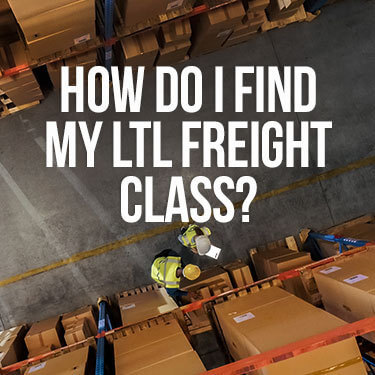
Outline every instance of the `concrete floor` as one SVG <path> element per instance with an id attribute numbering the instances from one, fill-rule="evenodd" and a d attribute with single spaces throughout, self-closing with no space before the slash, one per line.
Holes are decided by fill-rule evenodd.
<path id="1" fill-rule="evenodd" d="M 259 194 L 375 154 L 375 74 L 375 30 L 374 26 L 375 2 L 362 0 L 345 0 L 325 8 L 320 16 L 311 23 L 294 24 L 285 28 L 258 35 L 249 42 L 190 61 L 201 68 L 205 78 L 205 104 L 202 113 L 188 116 L 179 111 L 167 115 L 154 113 L 154 74 L 147 74 L 142 114 L 115 114 L 113 108 L 102 116 L 88 112 L 78 115 L 59 113 L 59 94 L 53 93 L 39 106 L 0 121 L 0 233 L 2 240 L 0 251 L 1 266 L 0 279 L 4 279 L 129 235 L 142 232 L 160 224 L 129 224 L 122 221 L 120 213 L 120 182 L 128 174 L 140 176 L 154 175 L 155 213 L 163 213 L 168 192 L 170 176 L 183 174 L 187 182 L 196 175 L 206 175 L 212 179 L 221 174 L 235 178 L 248 173 L 257 179 Z M 200 154 L 194 153 L 192 167 L 187 170 L 182 169 L 179 153 L 181 134 L 179 124 L 183 119 L 216 120 L 224 122 L 231 120 L 258 120 L 262 123 L 274 118 L 283 123 L 287 120 L 332 120 L 335 128 L 328 132 L 326 168 L 260 168 L 248 170 L 238 169 L 204 169 L 200 167 Z M 97 297 L 151 282 L 149 270 L 153 255 L 164 248 L 184 249 L 176 242 L 177 230 L 106 254 L 85 260 L 0 288 L 0 306 L 1 326 L 9 327 L 21 322 L 30 322 L 95 302 Z M 254 204 L 251 209 L 251 223 L 241 224 L 239 211 L 230 224 L 209 223 L 215 244 L 223 248 L 221 262 L 247 257 L 247 249 L 296 233 L 301 227 L 309 227 L 318 230 L 375 210 L 375 166 L 370 166 Z M 233 113 L 232 95 L 228 95 L 225 114 L 214 115 L 212 93 L 213 67 L 216 63 L 225 66 L 225 92 L 233 92 L 234 81 L 232 73 L 234 65 L 310 65 L 316 70 L 318 82 L 317 108 L 311 113 L 295 115 L 278 112 L 274 114 L 256 114 L 250 105 L 242 115 Z M 176 161 L 176 166 L 169 170 L 153 170 L 148 162 L 143 169 L 125 170 L 112 168 L 111 121 L 132 119 L 162 120 L 166 153 Z M 45 169 L 45 155 L 42 149 L 46 120 L 56 120 L 60 122 L 83 119 L 91 123 L 103 119 L 105 123 L 96 153 L 96 168 L 84 168 L 82 147 L 78 152 L 79 158 L 77 169 Z M 193 259 L 203 267 L 216 263 L 208 259 Z M 314 148 L 310 156 L 316 160 Z M 135 150 L 131 145 L 129 154 Z"/>

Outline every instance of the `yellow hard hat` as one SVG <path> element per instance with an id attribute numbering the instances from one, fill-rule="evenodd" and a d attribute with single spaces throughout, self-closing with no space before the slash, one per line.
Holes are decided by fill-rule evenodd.
<path id="1" fill-rule="evenodd" d="M 183 270 L 183 276 L 187 278 L 189 280 L 194 280 L 198 278 L 200 276 L 201 272 L 200 268 L 197 266 L 192 264 L 188 264 Z"/>

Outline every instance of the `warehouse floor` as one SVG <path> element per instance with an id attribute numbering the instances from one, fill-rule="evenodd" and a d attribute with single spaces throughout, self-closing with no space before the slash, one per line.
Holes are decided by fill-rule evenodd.
<path id="1" fill-rule="evenodd" d="M 164 213 L 171 175 L 183 175 L 187 182 L 196 175 L 206 175 L 212 179 L 222 174 L 235 178 L 248 174 L 256 178 L 259 194 L 289 185 L 296 181 L 375 155 L 375 76 L 373 72 L 375 61 L 375 30 L 373 26 L 375 2 L 362 0 L 344 0 L 323 9 L 322 13 L 314 22 L 296 24 L 260 35 L 246 43 L 192 60 L 203 71 L 205 84 L 204 109 L 197 115 L 188 115 L 178 111 L 168 115 L 154 113 L 154 74 L 147 74 L 142 114 L 116 114 L 113 109 L 101 116 L 88 112 L 84 114 L 61 114 L 58 109 L 59 93 L 51 93 L 41 105 L 0 120 L 0 189 L 1 281 L 33 269 L 48 265 L 77 253 L 135 234 L 140 241 L 126 247 L 42 273 L 38 275 L 0 287 L 0 328 L 52 316 L 95 301 L 98 296 L 150 283 L 149 268 L 154 254 L 167 247 L 185 252 L 176 240 L 178 229 L 146 240 L 144 232 L 164 224 L 150 223 L 129 224 L 122 221 L 120 211 L 120 182 L 127 175 L 154 176 L 154 213 Z M 262 123 L 271 119 L 284 123 L 288 120 L 333 120 L 334 128 L 327 133 L 327 168 L 284 168 L 268 169 L 264 167 L 249 170 L 239 169 L 202 169 L 200 153 L 193 154 L 192 168 L 185 170 L 181 167 L 180 153 L 181 137 L 180 122 L 188 119 L 201 120 L 216 120 L 225 123 L 229 120 L 258 120 Z M 219 262 L 226 262 L 239 257 L 247 259 L 247 250 L 252 247 L 296 233 L 305 226 L 318 230 L 375 210 L 374 186 L 375 182 L 375 168 L 374 164 L 343 173 L 331 178 L 257 202 L 251 206 L 251 223 L 242 225 L 239 211 L 230 224 L 209 223 L 214 244 L 224 249 Z M 233 69 L 234 65 L 310 65 L 316 70 L 318 83 L 316 111 L 305 114 L 256 114 L 250 105 L 244 114 L 233 114 Z M 112 168 L 111 122 L 116 119 L 125 122 L 131 119 L 163 121 L 163 156 L 175 159 L 177 164 L 171 169 L 153 169 L 148 158 L 144 169 L 125 170 Z M 96 154 L 95 169 L 84 168 L 85 157 L 81 144 L 78 152 L 78 168 L 46 169 L 44 148 L 46 120 L 56 120 L 61 125 L 67 120 L 85 120 L 92 124 L 97 120 L 105 120 Z M 213 67 L 216 63 L 225 66 L 226 108 L 222 115 L 214 115 Z M 207 258 L 192 259 L 203 267 L 216 263 Z M 134 142 L 128 142 L 124 153 L 131 156 L 134 151 Z M 313 161 L 317 159 L 314 146 L 309 154 Z M 231 199 L 238 200 L 239 196 L 231 195 Z"/>

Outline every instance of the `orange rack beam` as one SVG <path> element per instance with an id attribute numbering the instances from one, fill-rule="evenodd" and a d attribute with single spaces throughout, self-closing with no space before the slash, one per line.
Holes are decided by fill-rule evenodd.
<path id="1" fill-rule="evenodd" d="M 305 339 L 289 344 L 280 348 L 274 349 L 264 353 L 246 358 L 230 364 L 208 371 L 202 374 L 209 375 L 234 375 L 247 374 L 270 365 L 299 355 L 308 352 L 312 351 L 321 347 L 336 343 L 353 337 L 360 336 L 375 331 L 375 317 L 364 319 L 351 324 L 348 324 L 330 331 Z"/>

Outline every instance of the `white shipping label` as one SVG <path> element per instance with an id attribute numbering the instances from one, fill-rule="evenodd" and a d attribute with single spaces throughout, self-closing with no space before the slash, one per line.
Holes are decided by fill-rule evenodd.
<path id="1" fill-rule="evenodd" d="M 85 42 L 91 39 L 91 34 L 89 33 L 87 34 L 86 34 L 80 37 L 74 39 L 74 43 L 75 45 L 78 44 Z"/>
<path id="2" fill-rule="evenodd" d="M 369 277 L 361 274 L 359 274 L 354 276 L 353 276 L 344 280 L 344 282 L 348 283 L 349 284 L 354 284 L 360 281 L 364 280 L 368 278 Z"/>
<path id="3" fill-rule="evenodd" d="M 174 9 L 182 6 L 184 0 L 175 0 L 177 1 L 170 2 L 167 7 L 167 11 L 172 10 Z"/>
<path id="4" fill-rule="evenodd" d="M 331 267 L 330 267 L 326 269 L 320 271 L 320 273 L 325 274 L 329 274 L 337 271 L 341 269 L 341 267 L 333 266 Z"/>
<path id="5" fill-rule="evenodd" d="M 249 312 L 248 313 L 238 316 L 234 318 L 233 318 L 236 323 L 240 323 L 251 319 L 255 318 L 255 315 Z"/>
<path id="6" fill-rule="evenodd" d="M 131 309 L 136 307 L 137 306 L 133 303 L 131 304 L 127 304 L 122 306 L 121 308 L 122 310 L 126 310 Z"/>
<path id="7" fill-rule="evenodd" d="M 37 371 L 43 369 L 46 365 L 47 362 L 44 362 L 39 364 L 35 366 L 34 366 L 29 369 L 29 374 Z"/>
<path id="8" fill-rule="evenodd" d="M 232 32 L 232 29 L 228 29 L 230 30 L 221 31 L 223 32 L 218 33 L 216 37 L 219 38 L 227 36 Z"/>
<path id="9" fill-rule="evenodd" d="M 105 54 L 105 60 L 108 60 L 112 58 L 112 50 L 108 51 L 106 51 Z"/>

